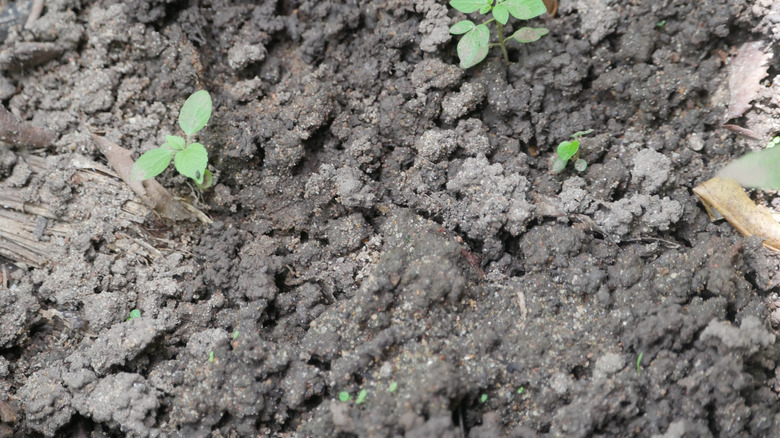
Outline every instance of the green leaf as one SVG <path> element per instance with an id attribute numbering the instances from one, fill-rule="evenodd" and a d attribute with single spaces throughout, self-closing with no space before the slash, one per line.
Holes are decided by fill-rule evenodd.
<path id="1" fill-rule="evenodd" d="M 137 161 L 133 165 L 131 169 L 130 176 L 130 181 L 140 181 L 152 178 L 160 174 L 168 167 L 175 152 L 173 150 L 165 148 L 155 148 L 141 155 Z"/>
<path id="2" fill-rule="evenodd" d="M 346 402 L 350 400 L 351 396 L 350 395 L 347 391 L 341 391 L 338 396 L 340 401 L 342 402 Z"/>
<path id="3" fill-rule="evenodd" d="M 504 4 L 500 3 L 493 8 L 493 16 L 497 21 L 503 25 L 507 23 L 509 17 L 509 13 L 507 8 Z"/>
<path id="4" fill-rule="evenodd" d="M 557 153 L 560 158 L 567 161 L 573 157 L 577 152 L 579 148 L 579 140 L 572 140 L 570 141 L 565 141 L 560 143 L 557 149 Z"/>
<path id="5" fill-rule="evenodd" d="M 740 184 L 745 187 L 769 189 L 770 190 L 780 190 L 780 147 L 771 148 L 749 153 L 737 159 L 719 171 L 716 175 L 723 179 L 734 179 Z"/>
<path id="6" fill-rule="evenodd" d="M 209 170 L 208 169 L 204 169 L 204 173 L 203 182 L 201 183 L 196 183 L 201 190 L 204 190 L 212 186 L 213 182 L 213 176 Z"/>
<path id="7" fill-rule="evenodd" d="M 574 167 L 578 172 L 582 172 L 586 170 L 587 166 L 587 162 L 583 159 L 577 159 L 574 164 Z"/>
<path id="8" fill-rule="evenodd" d="M 486 58 L 489 48 L 489 41 L 490 35 L 488 27 L 484 24 L 480 24 L 463 36 L 459 42 L 457 48 L 458 55 L 460 59 L 460 67 L 464 69 L 474 66 Z"/>
<path id="9" fill-rule="evenodd" d="M 566 166 L 568 160 L 564 160 L 560 157 L 556 157 L 551 166 L 551 171 L 554 175 L 562 171 Z"/>
<path id="10" fill-rule="evenodd" d="M 365 389 L 361 389 L 361 390 L 358 394 L 355 401 L 355 404 L 361 404 L 366 400 L 367 394 L 367 390 Z"/>
<path id="11" fill-rule="evenodd" d="M 472 21 L 468 20 L 464 20 L 457 23 L 450 28 L 450 33 L 456 35 L 464 34 L 472 30 L 476 25 Z"/>
<path id="12" fill-rule="evenodd" d="M 490 5 L 485 5 L 487 6 L 483 6 L 479 11 L 480 14 L 487 14 L 492 8 L 492 6 Z"/>
<path id="13" fill-rule="evenodd" d="M 186 144 L 185 140 L 181 137 L 177 136 L 166 135 L 166 144 L 172 149 L 177 150 L 183 150 Z"/>
<path id="14" fill-rule="evenodd" d="M 174 163 L 177 170 L 184 176 L 194 179 L 198 184 L 202 185 L 208 160 L 208 155 L 204 146 L 198 143 L 192 143 L 185 149 L 177 153 L 174 158 Z"/>
<path id="15" fill-rule="evenodd" d="M 450 2 L 450 6 L 457 10 L 467 14 L 474 12 L 487 5 L 488 7 L 490 4 L 490 0 L 453 0 Z"/>
<path id="16" fill-rule="evenodd" d="M 129 317 L 125 320 L 128 321 L 132 319 L 139 318 L 141 317 L 141 313 L 140 310 L 136 309 L 130 310 Z"/>
<path id="17" fill-rule="evenodd" d="M 181 128 L 188 136 L 193 134 L 203 128 L 209 120 L 212 109 L 212 102 L 209 93 L 204 90 L 200 90 L 191 95 L 185 102 L 180 112 L 178 121 Z"/>
<path id="18" fill-rule="evenodd" d="M 538 40 L 543 36 L 549 33 L 549 29 L 544 28 L 540 28 L 522 27 L 515 32 L 511 37 L 521 43 L 529 43 L 534 42 Z"/>
<path id="19" fill-rule="evenodd" d="M 517 19 L 526 20 L 539 16 L 547 12 L 547 9 L 542 0 L 507 0 L 503 3 L 511 15 Z"/>

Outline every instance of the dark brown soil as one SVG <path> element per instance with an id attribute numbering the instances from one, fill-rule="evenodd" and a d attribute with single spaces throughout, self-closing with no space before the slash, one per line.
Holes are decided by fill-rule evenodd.
<path id="1" fill-rule="evenodd" d="M 14 115 L 57 133 L 57 142 L 45 150 L 0 144 L 0 187 L 18 188 L 26 205 L 47 205 L 49 217 L 35 231 L 48 249 L 40 266 L 6 259 L 7 289 L 0 290 L 0 437 L 592 437 L 780 437 L 775 324 L 780 324 L 780 259 L 754 238 L 745 240 L 727 223 L 712 223 L 690 190 L 731 159 L 780 132 L 779 56 L 774 58 L 764 89 L 743 122 L 775 127 L 767 139 L 751 140 L 720 128 L 728 97 L 728 59 L 744 41 L 761 41 L 774 48 L 780 40 L 780 2 L 715 0 L 705 2 L 562 0 L 557 16 L 534 20 L 551 31 L 537 43 L 511 47 L 507 65 L 496 48 L 480 66 L 461 71 L 447 28 L 460 17 L 441 0 L 267 0 L 263 1 L 47 0 L 43 14 L 28 30 L 10 22 L 0 57 L 0 100 Z M 139 155 L 176 132 L 176 116 L 187 95 L 206 88 L 214 98 L 214 115 L 202 135 L 218 185 L 201 193 L 170 169 L 157 180 L 215 220 L 212 225 L 173 222 L 129 210 L 135 195 L 107 170 L 90 181 L 85 170 L 106 163 L 89 134 L 99 134 Z M 548 172 L 556 145 L 575 132 L 593 128 L 582 140 L 587 171 Z M 127 320 L 130 309 L 140 309 L 142 317 Z"/>

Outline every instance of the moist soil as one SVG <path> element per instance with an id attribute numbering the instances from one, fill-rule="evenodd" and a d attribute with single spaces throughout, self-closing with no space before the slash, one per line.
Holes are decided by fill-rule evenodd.
<path id="1" fill-rule="evenodd" d="M 531 20 L 551 33 L 531 45 L 510 45 L 508 64 L 494 48 L 483 63 L 464 72 L 447 27 L 464 17 L 437 0 L 269 0 L 253 2 L 222 0 L 47 0 L 41 17 L 25 29 L 12 10 L 29 10 L 29 3 L 6 5 L 0 98 L 12 114 L 57 134 L 50 148 L 0 145 L 0 185 L 19 189 L 25 206 L 46 205 L 50 214 L 35 227 L 36 240 L 47 248 L 39 264 L 6 258 L 0 300 L 0 437 L 718 437 L 780 437 L 777 324 L 780 258 L 724 222 L 712 222 L 691 190 L 736 156 L 765 144 L 780 127 L 779 57 L 775 57 L 754 107 L 737 124 L 766 127 L 758 141 L 721 128 L 728 101 L 728 64 L 741 44 L 760 40 L 769 52 L 780 42 L 780 3 L 767 0 L 654 1 L 562 0 L 556 15 Z M 198 138 L 208 149 L 216 186 L 202 192 L 170 169 L 156 179 L 178 197 L 208 215 L 214 223 L 176 222 L 132 209 L 136 195 L 108 167 L 91 135 L 99 135 L 139 155 L 179 132 L 175 120 L 184 100 L 199 88 L 211 92 L 214 114 Z M 595 131 L 581 140 L 587 170 L 550 174 L 556 144 L 587 128 Z"/>

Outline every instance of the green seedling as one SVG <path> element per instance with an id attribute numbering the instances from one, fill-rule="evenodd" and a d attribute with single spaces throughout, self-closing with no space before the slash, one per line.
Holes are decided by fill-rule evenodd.
<path id="1" fill-rule="evenodd" d="M 132 319 L 141 317 L 141 313 L 140 310 L 136 309 L 134 309 L 130 311 L 129 316 L 126 320 L 126 321 L 130 321 Z"/>
<path id="2" fill-rule="evenodd" d="M 210 351 L 209 354 L 208 362 L 213 363 L 215 360 L 215 355 L 214 351 Z"/>
<path id="3" fill-rule="evenodd" d="M 343 402 L 348 402 L 351 398 L 350 394 L 346 391 L 341 391 L 338 396 L 340 401 Z"/>
<path id="4" fill-rule="evenodd" d="M 643 352 L 640 352 L 638 356 L 636 364 L 636 368 L 637 374 L 640 374 L 641 372 L 641 363 L 643 356 Z"/>
<path id="5" fill-rule="evenodd" d="M 232 339 L 234 340 L 238 338 L 239 334 L 239 330 L 235 330 L 232 335 Z"/>
<path id="6" fill-rule="evenodd" d="M 551 173 L 556 174 L 562 171 L 570 160 L 574 161 L 574 168 L 580 172 L 584 171 L 587 167 L 587 163 L 583 159 L 579 158 L 580 152 L 580 144 L 579 137 L 589 134 L 594 130 L 590 129 L 586 131 L 581 131 L 571 135 L 573 140 L 564 141 L 559 144 L 557 150 L 557 156 L 553 162 L 551 168 Z"/>
<path id="7" fill-rule="evenodd" d="M 771 148 L 777 146 L 779 143 L 780 145 L 780 136 L 775 136 L 774 138 L 767 143 L 766 148 Z"/>
<path id="8" fill-rule="evenodd" d="M 361 390 L 358 394 L 355 401 L 355 404 L 361 404 L 364 402 L 365 402 L 367 395 L 367 390 L 365 389 L 361 389 Z"/>
<path id="9" fill-rule="evenodd" d="M 390 383 L 388 391 L 391 393 L 392 393 L 396 392 L 398 385 L 396 381 L 394 381 Z"/>
<path id="10" fill-rule="evenodd" d="M 484 393 L 480 395 L 480 403 L 485 403 L 488 399 L 488 394 Z"/>
<path id="11" fill-rule="evenodd" d="M 518 388 L 517 392 L 518 394 L 522 394 L 524 391 L 524 386 L 523 388 L 522 386 Z"/>
<path id="12" fill-rule="evenodd" d="M 510 15 L 518 20 L 527 20 L 540 16 L 548 11 L 542 0 L 451 0 L 450 6 L 465 14 L 469 14 L 478 11 L 482 16 L 492 12 L 492 18 L 488 19 L 480 24 L 476 24 L 469 20 L 463 20 L 453 25 L 450 29 L 450 33 L 454 35 L 463 35 L 457 46 L 457 50 L 460 61 L 460 67 L 464 69 L 474 66 L 484 60 L 490 48 L 497 46 L 501 48 L 504 60 L 508 62 L 509 58 L 506 46 L 507 41 L 513 39 L 520 43 L 530 43 L 536 41 L 549 32 L 546 28 L 521 27 L 509 36 L 505 38 L 503 26 L 507 24 Z M 490 30 L 488 25 L 494 22 L 496 23 L 498 41 L 490 44 Z"/>
<path id="13" fill-rule="evenodd" d="M 208 158 L 207 151 L 203 145 L 193 141 L 193 136 L 206 125 L 210 117 L 212 109 L 212 102 L 209 93 L 203 89 L 191 95 L 185 102 L 179 114 L 178 123 L 186 137 L 167 135 L 165 143 L 158 148 L 150 150 L 141 155 L 132 167 L 130 177 L 131 181 L 140 181 L 152 178 L 163 172 L 173 159 L 175 167 L 180 174 L 193 179 L 202 190 L 208 187 L 213 183 L 212 174 L 207 170 Z"/>

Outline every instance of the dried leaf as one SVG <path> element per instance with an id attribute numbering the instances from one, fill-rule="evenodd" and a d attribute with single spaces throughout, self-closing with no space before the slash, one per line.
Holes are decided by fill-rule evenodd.
<path id="1" fill-rule="evenodd" d="M 741 127 L 737 125 L 729 124 L 723 124 L 722 127 L 729 130 L 739 134 L 750 138 L 759 140 L 762 137 L 757 133 L 750 129 Z"/>
<path id="2" fill-rule="evenodd" d="M 749 42 L 742 45 L 737 52 L 729 67 L 729 79 L 730 99 L 724 122 L 741 116 L 751 107 L 750 103 L 756 96 L 761 88 L 760 81 L 767 75 L 768 67 L 768 62 L 772 57 L 772 52 L 764 53 L 762 42 Z"/>
<path id="3" fill-rule="evenodd" d="M 742 234 L 746 237 L 756 235 L 765 239 L 763 243 L 764 247 L 780 252 L 780 224 L 774 218 L 769 210 L 754 203 L 735 180 L 727 179 L 722 179 L 715 177 L 695 187 L 693 191 L 702 201 L 712 221 L 724 218 Z"/>

